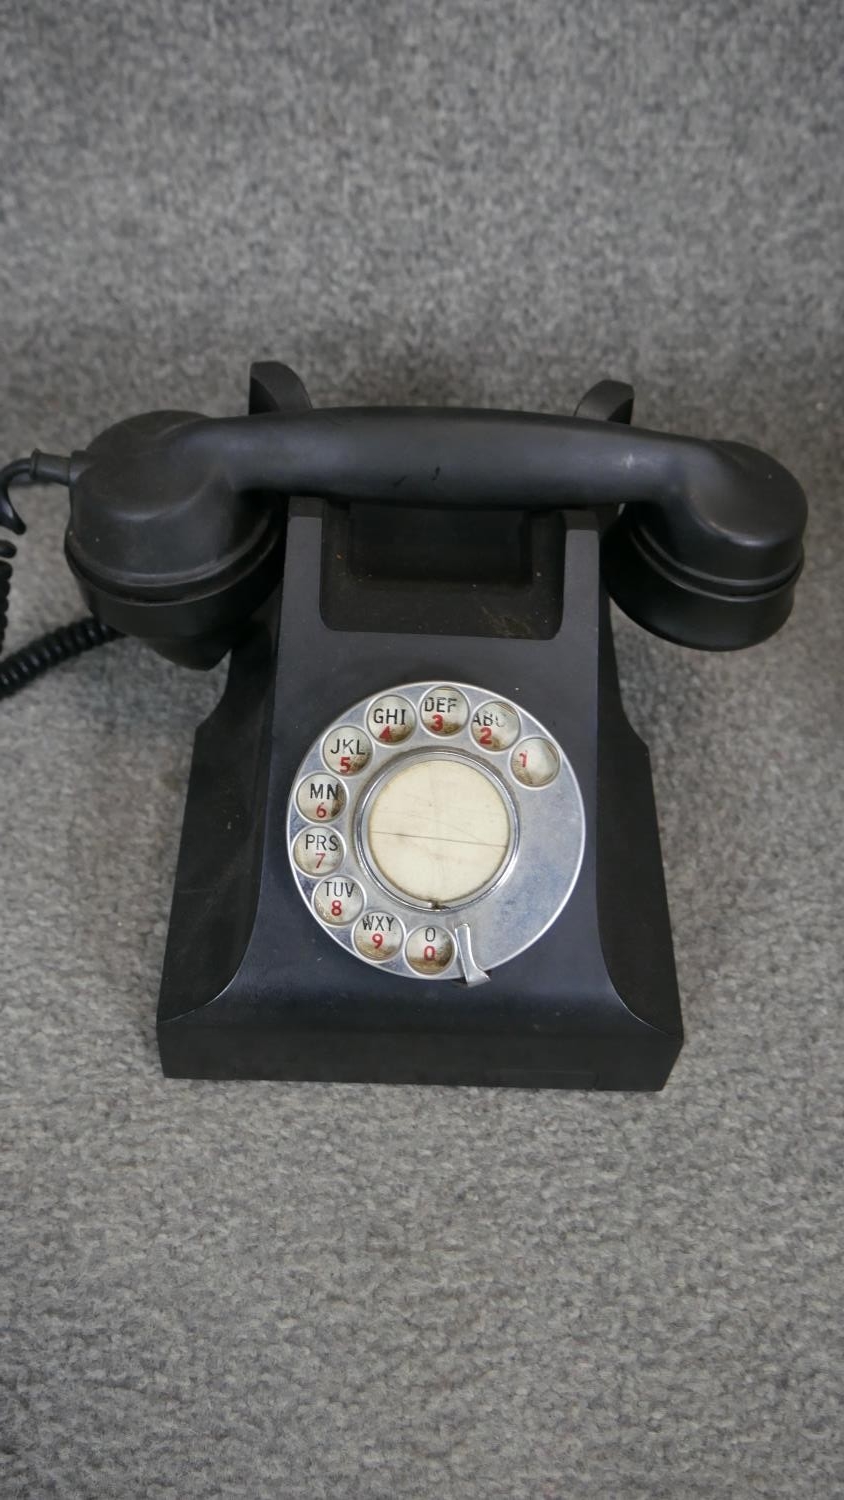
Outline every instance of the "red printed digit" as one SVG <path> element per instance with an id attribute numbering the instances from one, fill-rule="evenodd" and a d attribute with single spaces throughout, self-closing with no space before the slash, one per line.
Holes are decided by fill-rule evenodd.
<path id="1" fill-rule="evenodd" d="M 372 944 L 377 949 L 381 948 L 384 940 L 383 936 L 380 932 L 374 934 L 372 938 Z"/>
<path id="2" fill-rule="evenodd" d="M 317 819 L 325 819 L 328 815 L 328 810 L 325 804 L 321 803 L 316 806 L 315 815 Z"/>
<path id="3" fill-rule="evenodd" d="M 340 917 L 343 911 L 342 900 L 336 899 L 331 902 L 331 915 L 335 917 Z"/>
<path id="4" fill-rule="evenodd" d="M 316 869 L 320 868 L 325 856 L 325 851 L 319 853 L 316 857 Z"/>
<path id="5" fill-rule="evenodd" d="M 345 755 L 340 758 L 340 767 L 341 773 L 348 773 L 351 769 L 352 764 L 351 757 L 347 755 Z"/>
<path id="6" fill-rule="evenodd" d="M 444 726 L 444 719 L 442 713 L 435 713 L 432 717 L 432 727 L 437 732 L 441 732 Z"/>
<path id="7" fill-rule="evenodd" d="M 527 767 L 527 752 L 524 751 L 520 752 L 518 757 L 524 769 Z"/>
<path id="8" fill-rule="evenodd" d="M 392 738 L 390 726 L 385 726 L 379 735 L 379 739 L 384 742 L 390 743 Z"/>
<path id="9" fill-rule="evenodd" d="M 436 959 L 436 948 L 432 945 L 425 945 L 423 956 L 425 961 L 432 962 Z"/>
<path id="10" fill-rule="evenodd" d="M 489 746 L 492 742 L 492 730 L 491 726 L 484 726 L 481 730 L 479 743 L 484 746 Z"/>

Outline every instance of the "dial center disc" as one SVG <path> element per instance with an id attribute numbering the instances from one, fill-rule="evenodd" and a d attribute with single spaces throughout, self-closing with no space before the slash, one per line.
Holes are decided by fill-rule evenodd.
<path id="1" fill-rule="evenodd" d="M 491 885 L 508 859 L 516 832 L 507 802 L 491 777 L 464 759 L 436 752 L 397 766 L 375 789 L 364 816 L 363 833 L 374 869 L 390 887 L 415 901 L 442 906 L 463 902 Z"/>

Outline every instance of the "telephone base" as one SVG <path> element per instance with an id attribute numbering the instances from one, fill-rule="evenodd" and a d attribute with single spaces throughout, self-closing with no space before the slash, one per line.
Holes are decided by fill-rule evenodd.
<path id="1" fill-rule="evenodd" d="M 558 635 L 549 640 L 425 637 L 332 631 L 320 623 L 313 574 L 321 558 L 323 518 L 317 502 L 291 505 L 284 586 L 256 620 L 250 637 L 233 651 L 226 693 L 196 737 L 158 1016 L 158 1038 L 163 1071 L 171 1077 L 472 1085 L 653 1091 L 663 1087 L 682 1043 L 682 1029 L 647 750 L 624 716 L 616 677 L 608 603 L 599 586 L 597 528 L 583 518 L 566 517 L 566 606 Z M 367 693 L 426 678 L 476 682 L 538 713 L 564 747 L 578 780 L 587 813 L 583 864 L 569 900 L 545 934 L 480 984 L 412 979 L 377 971 L 338 946 L 303 906 L 288 861 L 284 811 L 302 753 L 330 718 Z"/>
<path id="2" fill-rule="evenodd" d="M 600 578 L 601 521 L 590 511 L 436 511 L 377 507 L 292 499 L 288 504 L 283 579 L 232 653 L 226 691 L 196 735 L 158 1012 L 158 1039 L 163 1072 L 172 1077 L 653 1091 L 663 1087 L 682 1044 L 682 1026 L 647 749 L 626 721 L 617 680 L 608 596 Z M 582 858 L 561 909 L 537 939 L 491 968 L 487 982 L 474 984 L 381 969 L 357 957 L 305 908 L 288 852 L 288 808 L 306 751 L 355 703 L 425 682 L 468 684 L 510 704 L 511 717 L 539 721 L 562 751 L 582 801 Z M 296 408 L 308 399 L 281 365 L 254 365 L 249 406 L 255 412 Z M 542 841 L 539 878 L 558 871 L 563 846 Z M 614 386 L 591 418 L 629 421 L 629 406 L 616 409 Z M 501 920 L 508 921 L 513 878 L 502 886 Z"/>

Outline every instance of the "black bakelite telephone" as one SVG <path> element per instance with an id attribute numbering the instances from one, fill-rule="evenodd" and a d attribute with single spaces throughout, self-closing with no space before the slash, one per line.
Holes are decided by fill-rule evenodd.
<path id="1" fill-rule="evenodd" d="M 313 409 L 297 376 L 279 363 L 252 366 L 249 416 L 221 419 L 167 410 L 124 420 L 66 459 L 36 452 L 0 474 L 0 525 L 22 532 L 8 489 L 14 479 L 66 484 L 71 496 L 65 555 L 93 615 L 0 662 L 0 696 L 16 691 L 47 665 L 123 633 L 138 636 L 175 663 L 207 669 L 232 650 L 226 693 L 196 736 L 158 1015 L 161 1065 L 171 1076 L 463 1083 L 616 1089 L 661 1088 L 681 1047 L 682 1030 L 647 751 L 624 717 L 614 659 L 608 599 L 657 636 L 700 649 L 741 649 L 773 635 L 788 617 L 801 564 L 806 501 L 796 480 L 772 458 L 752 448 L 631 428 L 633 390 L 610 380 L 593 387 L 572 417 L 461 409 Z M 13 545 L 0 541 L 0 645 L 5 623 Z"/>

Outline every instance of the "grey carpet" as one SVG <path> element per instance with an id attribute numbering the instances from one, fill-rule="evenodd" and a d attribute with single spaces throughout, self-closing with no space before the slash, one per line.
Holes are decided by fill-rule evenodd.
<path id="1" fill-rule="evenodd" d="M 239 411 L 251 358 L 287 358 L 320 400 L 464 401 L 566 410 L 601 375 L 634 379 L 641 422 L 768 445 L 804 482 L 813 504 L 808 560 L 795 617 L 777 640 L 727 659 L 674 650 L 617 621 L 627 704 L 653 754 L 688 1042 L 665 1094 L 633 1097 L 377 1088 L 177 1084 L 159 1077 L 152 1026 L 192 733 L 223 681 L 184 674 L 126 643 L 59 671 L 0 712 L 4 1102 L 4 1496 L 521 1499 L 585 1497 L 829 1497 L 843 1494 L 841 1419 L 842 736 L 842 167 L 841 10 L 835 3 L 505 3 L 398 6 L 371 0 L 273 4 L 5 0 L 2 108 L 2 455 L 81 444 L 114 418 L 159 404 Z M 61 556 L 62 502 L 56 491 L 31 495 L 9 633 L 12 646 L 78 611 Z"/>

